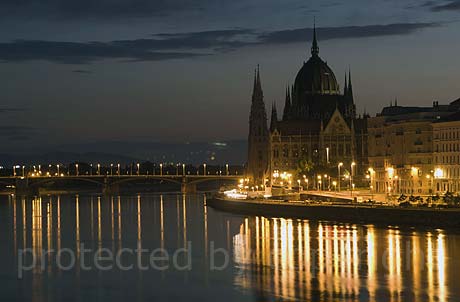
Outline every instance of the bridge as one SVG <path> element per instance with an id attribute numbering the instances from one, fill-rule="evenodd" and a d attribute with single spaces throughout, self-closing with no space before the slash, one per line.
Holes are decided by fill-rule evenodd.
<path id="1" fill-rule="evenodd" d="M 237 181 L 243 176 L 239 175 L 165 175 L 145 175 L 73 175 L 35 176 L 6 176 L 0 177 L 0 186 L 14 188 L 17 195 L 31 194 L 38 192 L 41 187 L 60 181 L 70 181 L 75 182 L 79 181 L 94 184 L 100 187 L 104 193 L 118 193 L 121 184 L 132 182 L 147 181 L 162 181 L 177 184 L 181 186 L 181 192 L 186 193 L 192 193 L 196 192 L 196 185 L 203 182 L 221 180 Z"/>

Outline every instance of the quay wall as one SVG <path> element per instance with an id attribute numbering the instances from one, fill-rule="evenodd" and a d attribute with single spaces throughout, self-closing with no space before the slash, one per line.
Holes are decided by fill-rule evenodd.
<path id="1" fill-rule="evenodd" d="M 403 208 L 386 206 L 333 205 L 334 204 L 308 204 L 288 202 L 237 200 L 232 200 L 214 197 L 206 201 L 206 205 L 215 209 L 236 214 L 273 217 L 293 218 L 342 222 L 366 224 L 385 225 L 402 225 L 436 227 L 460 228 L 460 209 Z"/>

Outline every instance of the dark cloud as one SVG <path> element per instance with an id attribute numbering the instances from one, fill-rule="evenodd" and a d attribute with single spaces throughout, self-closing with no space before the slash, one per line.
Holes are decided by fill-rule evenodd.
<path id="1" fill-rule="evenodd" d="M 460 0 L 456 0 L 452 1 L 444 2 L 443 4 L 439 4 L 439 2 L 429 1 L 425 3 L 425 6 L 429 7 L 431 11 L 435 12 L 446 11 L 460 11 Z"/>
<path id="2" fill-rule="evenodd" d="M 421 29 L 439 26 L 439 23 L 396 23 L 398 24 L 378 25 L 357 26 L 317 28 L 317 33 L 320 40 L 344 39 L 351 38 L 362 38 L 395 35 L 403 35 L 410 34 Z M 262 43 L 271 43 L 275 44 L 303 42 L 312 38 L 312 28 L 299 28 L 301 29 L 285 30 L 272 32 L 262 35 L 260 38 Z"/>
<path id="3" fill-rule="evenodd" d="M 9 140 L 27 140 L 33 137 L 36 133 L 36 129 L 30 128 L 31 127 L 12 125 L 8 126 L 0 125 L 0 138 L 5 138 Z"/>
<path id="4" fill-rule="evenodd" d="M 22 112 L 26 110 L 22 108 L 0 108 L 0 114 L 3 113 L 18 112 Z"/>
<path id="5" fill-rule="evenodd" d="M 84 74 L 93 74 L 93 72 L 89 70 L 85 70 L 80 69 L 76 70 L 72 70 L 73 73 Z"/>
<path id="6" fill-rule="evenodd" d="M 17 15 L 40 18 L 60 19 L 67 18 L 81 19 L 86 18 L 107 18 L 130 17 L 147 17 L 159 15 L 167 15 L 171 13 L 186 10 L 200 10 L 212 1 L 208 0 L 110 0 L 67 0 L 63 1 L 49 0 L 2 0 L 0 3 L 0 15 L 6 16 Z"/>
<path id="7" fill-rule="evenodd" d="M 33 40 L 19 40 L 0 44 L 0 61 L 7 62 L 20 62 L 38 60 L 69 64 L 87 64 L 106 59 L 112 59 L 122 61 L 155 61 L 191 58 L 221 53 L 250 45 L 278 44 L 304 42 L 311 38 L 312 28 L 300 28 L 298 29 L 286 30 L 261 33 L 247 29 L 236 29 L 167 34 L 155 34 L 151 39 L 118 40 L 107 42 L 68 42 Z M 381 36 L 410 34 L 421 29 L 440 26 L 436 23 L 400 23 L 398 24 L 338 27 L 327 27 L 317 29 L 320 40 L 375 37 Z"/>
<path id="8" fill-rule="evenodd" d="M 0 61 L 7 62 L 20 62 L 40 60 L 66 64 L 86 64 L 105 59 L 110 59 L 134 61 L 154 61 L 195 57 L 205 54 L 186 52 L 161 52 L 152 50 L 150 47 L 146 46 L 142 40 L 132 40 L 128 46 L 118 42 L 65 42 L 53 41 L 31 40 L 18 40 L 7 43 L 0 43 Z"/>

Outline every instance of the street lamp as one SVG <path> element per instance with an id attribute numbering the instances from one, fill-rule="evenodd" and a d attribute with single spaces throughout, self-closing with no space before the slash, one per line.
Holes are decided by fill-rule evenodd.
<path id="1" fill-rule="evenodd" d="M 22 169 L 22 177 L 25 177 L 25 167 L 23 164 Z"/>
<path id="2" fill-rule="evenodd" d="M 204 175 L 206 175 L 206 163 L 204 163 L 203 166 L 204 169 L 202 170 L 204 171 L 203 174 Z"/>
<path id="3" fill-rule="evenodd" d="M 164 164 L 160 163 L 160 176 L 164 175 L 163 174 L 163 165 Z"/>
<path id="4" fill-rule="evenodd" d="M 117 173 L 119 177 L 120 175 L 120 163 L 118 163 L 117 166 Z"/>
<path id="5" fill-rule="evenodd" d="M 140 165 L 141 164 L 137 163 L 137 174 L 139 177 L 140 173 Z"/>
<path id="6" fill-rule="evenodd" d="M 326 154 L 327 164 L 329 164 L 330 163 L 329 158 L 329 147 L 326 147 Z"/>
<path id="7" fill-rule="evenodd" d="M 78 163 L 74 166 L 76 166 L 76 176 L 80 175 L 79 174 L 79 167 Z M 40 170 L 40 165 L 39 168 L 39 173 L 41 173 Z"/>
<path id="8" fill-rule="evenodd" d="M 110 164 L 110 175 L 113 176 L 113 164 Z"/>
<path id="9" fill-rule="evenodd" d="M 98 162 L 97 167 L 97 175 L 100 175 L 100 166 L 101 166 Z"/>
<path id="10" fill-rule="evenodd" d="M 297 181 L 298 182 L 298 186 L 299 188 L 298 189 L 300 194 L 301 188 L 300 184 L 301 182 L 299 178 Z"/>
<path id="11" fill-rule="evenodd" d="M 355 162 L 352 162 L 350 166 L 351 168 L 350 179 L 350 183 L 351 195 L 353 194 L 352 191 L 353 191 L 352 188 L 354 185 L 353 183 L 354 169 L 353 169 L 356 164 Z"/>
<path id="12" fill-rule="evenodd" d="M 343 162 L 340 162 L 337 167 L 338 169 L 338 190 L 340 193 L 341 183 L 341 175 L 340 170 L 343 165 Z"/>
<path id="13" fill-rule="evenodd" d="M 60 166 L 61 165 L 57 164 L 57 174 L 59 177 L 60 173 Z"/>
<path id="14" fill-rule="evenodd" d="M 229 173 L 229 166 L 230 165 L 226 164 L 226 174 L 228 177 Z"/>
<path id="15" fill-rule="evenodd" d="M 182 164 L 182 171 L 184 173 L 182 173 L 184 177 L 186 175 L 185 164 Z"/>

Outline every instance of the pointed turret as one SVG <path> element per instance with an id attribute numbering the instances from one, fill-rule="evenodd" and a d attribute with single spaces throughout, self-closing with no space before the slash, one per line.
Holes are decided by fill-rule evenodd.
<path id="1" fill-rule="evenodd" d="M 283 112 L 283 120 L 287 120 L 290 118 L 291 108 L 291 97 L 289 87 L 289 85 L 286 89 L 286 93 L 285 104 Z"/>
<path id="2" fill-rule="evenodd" d="M 272 106 L 271 118 L 270 125 L 270 131 L 272 132 L 276 129 L 278 121 L 277 110 L 275 101 Z"/>
<path id="3" fill-rule="evenodd" d="M 313 38 L 311 50 L 311 55 L 314 56 L 318 56 L 319 54 L 319 48 L 317 40 L 316 29 L 316 23 L 314 20 L 313 34 Z"/>
<path id="4" fill-rule="evenodd" d="M 248 149 L 248 176 L 254 184 L 259 184 L 263 183 L 265 173 L 268 166 L 268 145 L 269 135 L 267 125 L 267 117 L 262 88 L 259 67 L 258 65 L 255 72 L 250 115 L 249 122 Z"/>
<path id="5" fill-rule="evenodd" d="M 348 90 L 347 75 L 345 71 L 345 75 L 344 88 L 344 96 L 347 96 L 348 94 Z"/>
<path id="6" fill-rule="evenodd" d="M 349 96 L 349 100 L 353 103 L 354 101 L 353 92 L 351 76 L 351 69 L 349 69 L 348 85 L 347 90 Z"/>

